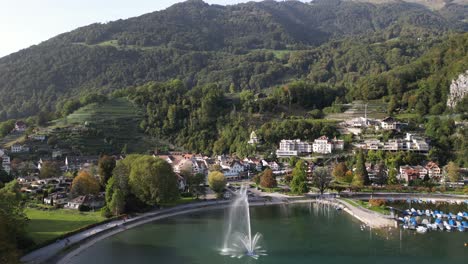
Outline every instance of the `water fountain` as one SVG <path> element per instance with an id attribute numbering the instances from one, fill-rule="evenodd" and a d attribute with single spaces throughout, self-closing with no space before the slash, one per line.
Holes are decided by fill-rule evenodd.
<path id="1" fill-rule="evenodd" d="M 230 206 L 228 216 L 226 230 L 224 240 L 223 249 L 221 250 L 221 254 L 237 258 L 241 258 L 244 256 L 248 256 L 257 259 L 261 256 L 266 254 L 266 253 L 259 244 L 262 237 L 261 233 L 257 233 L 252 237 L 249 205 L 247 191 L 247 186 L 242 186 L 237 194 L 236 193 L 233 201 Z"/>

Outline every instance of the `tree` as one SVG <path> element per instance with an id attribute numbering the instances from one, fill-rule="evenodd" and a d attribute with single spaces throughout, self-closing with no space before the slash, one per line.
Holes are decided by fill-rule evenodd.
<path id="1" fill-rule="evenodd" d="M 388 115 L 392 115 L 395 110 L 396 110 L 398 106 L 398 102 L 397 101 L 396 96 L 392 96 L 387 106 L 387 113 Z"/>
<path id="2" fill-rule="evenodd" d="M 62 172 L 58 163 L 50 161 L 46 161 L 42 163 L 40 171 L 40 178 L 44 179 L 49 178 L 56 177 L 60 176 Z"/>
<path id="3" fill-rule="evenodd" d="M 445 169 L 448 177 L 451 182 L 458 182 L 460 179 L 460 170 L 459 166 L 455 163 L 451 161 L 446 165 Z"/>
<path id="4" fill-rule="evenodd" d="M 332 179 L 332 178 L 328 169 L 324 167 L 317 167 L 313 172 L 312 181 L 313 185 L 319 189 L 321 195 L 323 195 L 324 191 L 328 188 Z"/>
<path id="5" fill-rule="evenodd" d="M 20 250 L 32 245 L 27 238 L 26 231 L 27 218 L 24 212 L 23 201 L 21 200 L 20 187 L 17 181 L 13 180 L 0 189 L 0 263 L 19 263 Z"/>
<path id="6" fill-rule="evenodd" d="M 333 167 L 332 174 L 336 182 L 337 181 L 345 181 L 346 173 L 349 170 L 344 162 L 340 162 Z"/>
<path id="7" fill-rule="evenodd" d="M 16 172 L 17 170 L 18 175 L 23 176 L 28 176 L 31 174 L 32 174 L 38 170 L 32 161 L 22 161 L 16 168 Z"/>
<path id="8" fill-rule="evenodd" d="M 187 180 L 188 187 L 190 192 L 196 195 L 197 200 L 199 196 L 200 195 L 205 195 L 206 192 L 205 189 L 204 185 L 205 181 L 205 175 L 200 173 L 198 173 L 196 174 L 188 177 Z"/>
<path id="9" fill-rule="evenodd" d="M 118 189 L 113 192 L 112 197 L 110 203 L 106 206 L 108 206 L 108 208 L 113 215 L 117 216 L 123 213 L 125 209 L 125 205 L 126 201 L 125 200 L 125 196 L 122 190 Z"/>
<path id="10" fill-rule="evenodd" d="M 296 163 L 300 160 L 299 159 L 297 156 L 293 156 L 289 158 L 289 166 L 291 167 L 295 167 Z"/>
<path id="11" fill-rule="evenodd" d="M 208 183 L 210 188 L 216 193 L 218 198 L 221 198 L 225 187 L 227 183 L 227 181 L 223 173 L 216 171 L 212 171 L 214 172 L 210 172 L 208 176 Z"/>
<path id="12" fill-rule="evenodd" d="M 104 186 L 108 183 L 107 182 L 112 175 L 112 173 L 116 165 L 116 162 L 114 157 L 104 155 L 99 159 L 98 164 L 98 171 L 100 183 L 103 187 Z"/>
<path id="13" fill-rule="evenodd" d="M 138 157 L 132 162 L 129 180 L 129 185 L 132 193 L 143 202 L 149 205 L 155 205 L 161 203 L 169 202 L 177 200 L 179 196 L 177 177 L 169 163 L 159 158 L 155 158 L 151 156 L 146 155 Z"/>
<path id="14" fill-rule="evenodd" d="M 397 178 L 396 175 L 397 177 L 397 172 L 396 168 L 392 167 L 388 170 L 387 184 L 392 185 L 397 184 L 398 182 Z"/>
<path id="15" fill-rule="evenodd" d="M 100 187 L 99 183 L 96 178 L 92 176 L 89 172 L 85 171 L 80 171 L 76 177 L 74 179 L 72 183 L 71 192 L 73 196 L 76 196 L 92 194 L 98 194 L 100 189 Z"/>
<path id="16" fill-rule="evenodd" d="M 383 163 L 381 162 L 377 165 L 376 170 L 375 183 L 381 185 L 385 184 L 387 180 L 386 172 L 385 171 L 385 167 Z"/>
<path id="17" fill-rule="evenodd" d="M 357 154 L 356 164 L 354 175 L 353 184 L 361 186 L 362 185 L 368 185 L 370 182 L 365 164 L 365 160 L 364 153 L 362 149 L 360 149 Z"/>
<path id="18" fill-rule="evenodd" d="M 4 171 L 2 167 L 0 167 L 0 182 L 5 184 L 6 183 L 7 183 L 13 180 L 13 177 L 5 171 Z"/>
<path id="19" fill-rule="evenodd" d="M 277 187 L 277 183 L 276 179 L 273 174 L 273 171 L 270 169 L 266 169 L 262 174 L 260 178 L 260 185 L 265 188 L 272 188 Z"/>
<path id="20" fill-rule="evenodd" d="M 306 166 L 305 161 L 301 160 L 299 161 L 298 161 L 295 167 L 292 172 L 293 176 L 293 177 L 290 184 L 291 192 L 298 194 L 308 193 L 307 178 Z"/>

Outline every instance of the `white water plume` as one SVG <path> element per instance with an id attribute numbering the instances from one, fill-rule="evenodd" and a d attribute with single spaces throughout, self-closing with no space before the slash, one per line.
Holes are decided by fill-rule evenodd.
<path id="1" fill-rule="evenodd" d="M 252 237 L 250 218 L 250 214 L 247 190 L 247 186 L 242 186 L 238 193 L 236 193 L 235 197 L 229 208 L 229 212 L 227 220 L 227 227 L 225 233 L 223 248 L 220 254 L 242 259 L 243 256 L 248 256 L 257 259 L 262 255 L 266 255 L 266 251 L 259 245 L 262 238 L 262 234 L 257 233 Z"/>

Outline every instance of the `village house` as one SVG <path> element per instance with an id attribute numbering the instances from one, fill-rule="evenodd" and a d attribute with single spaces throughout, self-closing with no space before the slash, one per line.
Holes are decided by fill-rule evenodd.
<path id="1" fill-rule="evenodd" d="M 65 169 L 68 171 L 78 171 L 88 167 L 94 164 L 94 165 L 98 163 L 99 157 L 97 156 L 67 156 L 65 159 Z"/>
<path id="2" fill-rule="evenodd" d="M 223 172 L 223 173 L 227 180 L 236 180 L 241 179 L 243 175 L 245 170 L 245 166 L 239 161 L 237 160 L 231 161 L 228 165 L 222 164 L 221 165 Z"/>
<path id="3" fill-rule="evenodd" d="M 329 138 L 325 136 L 321 136 L 320 138 L 314 140 L 313 147 L 313 152 L 315 153 L 328 154 L 332 153 L 332 151 L 337 150 L 343 150 L 344 148 L 344 141 L 342 140 L 337 140 L 335 137 L 333 140 L 329 140 Z"/>
<path id="4" fill-rule="evenodd" d="M 68 197 L 66 193 L 53 193 L 43 199 L 44 204 L 51 205 L 60 206 L 68 203 Z"/>
<path id="5" fill-rule="evenodd" d="M 273 161 L 271 162 L 269 162 L 268 165 L 272 171 L 278 171 L 280 170 L 280 166 L 277 162 Z"/>
<path id="6" fill-rule="evenodd" d="M 12 153 L 16 153 L 29 152 L 30 148 L 26 145 L 14 144 L 11 147 L 11 151 Z"/>
<path id="7" fill-rule="evenodd" d="M 14 130 L 18 132 L 22 132 L 26 131 L 28 127 L 27 126 L 25 122 L 21 121 L 17 121 L 15 124 L 15 126 Z"/>
<path id="8" fill-rule="evenodd" d="M 11 170 L 11 160 L 9 156 L 7 155 L 6 154 L 4 150 L 0 149 L 0 158 L 2 169 L 9 174 L 10 174 Z"/>
<path id="9" fill-rule="evenodd" d="M 397 122 L 394 118 L 390 117 L 385 117 L 380 123 L 382 129 L 385 130 L 396 130 L 397 128 Z"/>
<path id="10" fill-rule="evenodd" d="M 258 172 L 263 170 L 262 162 L 260 160 L 253 158 L 244 158 L 243 163 L 244 165 L 246 170 L 253 170 Z"/>
<path id="11" fill-rule="evenodd" d="M 442 173 L 440 168 L 435 162 L 429 161 L 431 162 L 427 163 L 425 167 L 428 173 L 430 179 L 434 178 L 440 180 Z"/>
<path id="12" fill-rule="evenodd" d="M 105 202 L 104 195 L 102 194 L 96 195 L 92 195 L 91 194 L 87 195 L 79 196 L 67 202 L 67 203 L 64 207 L 69 209 L 73 209 L 78 210 L 81 206 L 85 206 L 91 209 L 98 209 L 104 206 Z"/>
<path id="13" fill-rule="evenodd" d="M 164 160 L 170 164 L 176 173 L 187 172 L 193 175 L 200 173 L 206 175 L 207 175 L 208 171 L 208 165 L 204 158 L 200 155 L 185 154 L 181 154 L 177 153 L 177 155 L 153 155 L 154 157 L 158 157 Z"/>
<path id="14" fill-rule="evenodd" d="M 419 165 L 417 166 L 412 166 L 407 165 L 403 166 L 400 166 L 399 171 L 399 176 L 400 180 L 405 180 L 407 183 L 416 179 L 424 179 L 425 176 L 428 175 L 428 170 L 424 167 Z"/>

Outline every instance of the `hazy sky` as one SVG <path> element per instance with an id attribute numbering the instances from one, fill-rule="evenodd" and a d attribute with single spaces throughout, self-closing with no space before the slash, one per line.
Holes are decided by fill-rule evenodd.
<path id="1" fill-rule="evenodd" d="M 58 34 L 70 31 L 78 27 L 87 25 L 96 22 L 106 22 L 122 18 L 123 19 L 140 15 L 150 12 L 167 8 L 173 4 L 179 2 L 184 2 L 181 0 L 0 0 L 0 58 L 9 54 L 46 40 Z M 203 0 L 211 4 L 234 4 L 244 2 L 248 0 Z"/>

